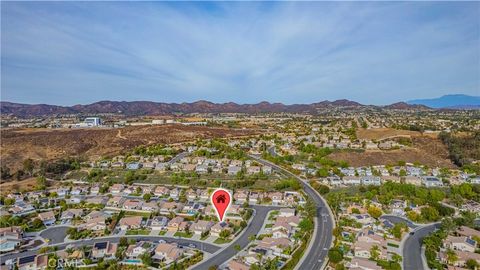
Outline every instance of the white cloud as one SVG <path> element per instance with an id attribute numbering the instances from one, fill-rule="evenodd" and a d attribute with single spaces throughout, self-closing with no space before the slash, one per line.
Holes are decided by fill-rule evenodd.
<path id="1" fill-rule="evenodd" d="M 239 102 L 278 101 L 287 103 L 314 102 L 325 99 L 347 98 L 370 104 L 386 103 L 426 96 L 438 96 L 452 91 L 476 94 L 480 91 L 479 3 L 331 3 L 327 2 L 275 3 L 151 3 L 147 2 L 133 3 L 2 3 L 2 99 L 20 102 L 38 102 L 68 104 L 92 102 L 105 99 L 120 100 L 190 101 L 204 99 L 220 102 L 233 101 Z"/>

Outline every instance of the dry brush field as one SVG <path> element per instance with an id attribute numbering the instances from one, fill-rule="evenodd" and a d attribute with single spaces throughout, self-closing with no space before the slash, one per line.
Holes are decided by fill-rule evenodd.
<path id="1" fill-rule="evenodd" d="M 53 160 L 66 157 L 81 156 L 90 159 L 117 154 L 140 145 L 165 144 L 189 141 L 201 138 L 236 137 L 260 133 L 256 130 L 247 130 L 176 125 L 164 125 L 160 126 L 142 126 L 121 128 L 89 129 L 21 129 L 1 130 L 1 164 L 9 167 L 13 170 L 19 169 L 22 165 L 23 160 L 30 158 L 36 160 Z"/>

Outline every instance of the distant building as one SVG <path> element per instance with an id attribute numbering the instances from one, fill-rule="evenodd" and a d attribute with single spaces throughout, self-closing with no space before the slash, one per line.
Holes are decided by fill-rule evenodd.
<path id="1" fill-rule="evenodd" d="M 101 126 L 101 119 L 98 117 L 86 117 L 83 122 L 74 124 L 76 125 L 73 126 L 79 128 L 92 127 L 96 127 Z"/>
<path id="2" fill-rule="evenodd" d="M 90 118 L 85 118 L 84 123 L 85 123 L 89 126 L 100 126 L 101 124 L 101 119 L 98 117 L 88 117 Z"/>

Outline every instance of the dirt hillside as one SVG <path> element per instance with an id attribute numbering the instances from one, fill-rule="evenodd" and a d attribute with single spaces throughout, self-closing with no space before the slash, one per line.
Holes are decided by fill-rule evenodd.
<path id="1" fill-rule="evenodd" d="M 438 139 L 431 136 L 412 136 L 412 146 L 405 149 L 393 150 L 376 150 L 366 151 L 362 153 L 340 152 L 329 155 L 333 160 L 345 160 L 352 166 L 366 166 L 388 164 L 395 164 L 399 161 L 403 161 L 412 163 L 417 162 L 432 167 L 440 167 L 455 168 L 455 166 L 448 157 L 448 151 L 445 145 Z"/>
<path id="2" fill-rule="evenodd" d="M 259 131 L 206 127 L 174 125 L 163 125 L 161 126 L 149 126 L 129 127 L 118 129 L 59 129 L 55 130 L 49 129 L 22 129 L 2 130 L 1 135 L 1 164 L 10 167 L 12 171 L 18 169 L 26 158 L 31 158 L 35 160 L 52 160 L 70 156 L 83 156 L 91 159 L 103 156 L 117 154 L 125 150 L 134 148 L 135 146 L 162 143 L 174 143 L 193 140 L 199 138 L 232 137 L 254 134 Z"/>

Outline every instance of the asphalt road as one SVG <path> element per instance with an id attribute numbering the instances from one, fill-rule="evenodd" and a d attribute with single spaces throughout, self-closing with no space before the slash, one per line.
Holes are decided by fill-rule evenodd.
<path id="1" fill-rule="evenodd" d="M 69 226 L 54 226 L 56 227 L 51 227 L 44 230 L 39 234 L 42 238 L 46 239 L 50 239 L 49 244 L 56 244 L 63 243 L 65 238 L 67 234 L 67 230 L 71 227 Z"/>
<path id="2" fill-rule="evenodd" d="M 421 255 L 421 251 L 422 239 L 426 236 L 434 231 L 435 229 L 440 227 L 439 222 L 434 224 L 425 226 L 426 227 L 420 227 L 416 229 L 414 235 L 409 235 L 404 244 L 403 251 L 403 264 L 404 270 L 420 270 L 424 269 Z"/>
<path id="3" fill-rule="evenodd" d="M 414 233 L 413 235 L 409 234 L 404 242 L 403 249 L 403 270 L 426 270 L 423 263 L 421 253 L 421 247 L 423 238 L 434 231 L 435 229 L 440 227 L 440 223 L 435 223 L 430 225 L 424 226 L 420 226 L 415 224 L 409 220 L 405 218 L 400 217 L 391 215 L 383 215 L 382 218 L 386 219 L 393 223 L 397 223 L 402 222 L 407 223 L 408 226 L 413 229 Z"/>
<path id="4" fill-rule="evenodd" d="M 157 241 L 162 239 L 168 242 L 175 242 L 181 245 L 193 245 L 199 249 L 215 255 L 202 263 L 197 265 L 192 269 L 208 269 L 209 266 L 216 265 L 220 265 L 228 260 L 238 252 L 233 246 L 239 245 L 243 248 L 247 246 L 250 241 L 248 239 L 250 235 L 257 235 L 260 230 L 269 211 L 277 209 L 279 207 L 269 206 L 263 206 L 257 205 L 251 207 L 255 209 L 255 215 L 243 234 L 220 252 L 218 252 L 222 247 L 194 240 L 179 238 L 160 236 L 124 236 L 122 237 L 134 238 L 138 241 Z M 45 230 L 39 234 L 43 237 L 51 239 L 50 244 L 58 247 L 58 250 L 64 250 L 68 245 L 77 246 L 93 246 L 94 243 L 108 241 L 117 243 L 121 237 L 117 236 L 85 240 L 81 240 L 67 243 L 62 243 L 66 235 L 67 226 L 56 226 Z M 23 257 L 35 254 L 37 250 L 30 250 L 26 252 L 9 254 L 0 256 L 0 264 L 1 264 L 10 259 L 15 259 L 19 257 Z"/>
<path id="5" fill-rule="evenodd" d="M 283 168 L 272 163 L 255 156 L 250 155 L 250 157 L 263 164 L 271 166 L 274 169 L 297 179 L 302 183 L 305 193 L 314 201 L 317 206 L 316 229 L 316 234 L 314 237 L 312 247 L 307 254 L 304 255 L 304 259 L 298 269 L 305 269 L 312 270 L 321 269 L 322 266 L 328 255 L 328 250 L 331 246 L 333 238 L 332 234 L 334 225 L 331 218 L 328 210 L 328 206 L 325 202 L 311 186 L 303 179 Z"/>
<path id="6" fill-rule="evenodd" d="M 186 151 L 184 152 L 182 152 L 177 155 L 167 162 L 168 164 L 172 165 L 173 163 L 177 162 L 187 156 L 191 154 L 190 153 Z"/>
<path id="7" fill-rule="evenodd" d="M 275 157 L 276 155 L 277 157 L 276 150 L 275 146 L 272 146 L 267 149 L 267 150 L 270 155 Z"/>
<path id="8" fill-rule="evenodd" d="M 167 237 L 163 236 L 122 236 L 122 237 L 133 238 L 139 241 L 155 241 L 164 240 L 167 242 L 175 242 L 181 245 L 187 246 L 190 245 L 195 245 L 195 248 L 205 251 L 209 253 L 214 253 L 221 249 L 221 247 L 212 244 L 206 243 L 199 241 L 180 238 Z M 76 247 L 87 246 L 93 246 L 95 243 L 109 241 L 117 244 L 121 237 L 118 236 L 111 236 L 113 237 L 98 238 L 86 240 L 82 240 L 71 242 L 58 244 L 54 245 L 60 250 L 64 249 L 68 246 Z M 24 257 L 36 254 L 37 250 L 35 249 L 20 253 L 11 253 L 4 255 L 0 256 L 0 265 L 11 259 L 15 259 L 19 257 Z"/>
<path id="9" fill-rule="evenodd" d="M 227 247 L 220 252 L 208 259 L 192 268 L 192 269 L 197 270 L 202 270 L 207 269 L 211 266 L 219 266 L 227 261 L 238 253 L 238 252 L 234 247 L 239 244 L 242 249 L 247 246 L 250 242 L 248 238 L 252 235 L 257 235 L 260 230 L 269 211 L 276 209 L 276 207 L 266 206 L 258 206 L 252 206 L 255 210 L 255 215 L 252 220 L 247 227 L 241 236 L 234 241 Z"/>
<path id="10" fill-rule="evenodd" d="M 405 218 L 393 215 L 382 215 L 381 218 L 385 219 L 395 224 L 398 223 L 406 223 L 408 227 L 414 229 L 418 227 L 418 225 L 416 225 L 411 221 Z"/>

